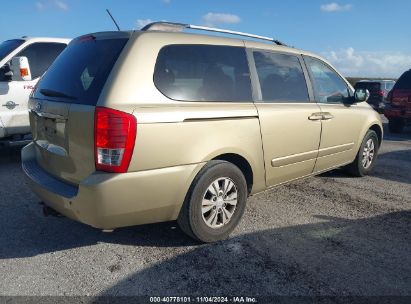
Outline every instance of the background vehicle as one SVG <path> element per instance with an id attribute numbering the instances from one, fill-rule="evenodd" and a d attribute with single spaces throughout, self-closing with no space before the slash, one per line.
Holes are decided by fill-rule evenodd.
<path id="1" fill-rule="evenodd" d="M 402 132 L 403 128 L 411 124 L 411 69 L 402 74 L 393 88 L 389 93 L 387 98 L 388 104 L 384 111 L 384 115 L 386 116 L 389 121 L 389 130 L 394 133 L 398 133 Z"/>
<path id="2" fill-rule="evenodd" d="M 27 106 L 30 93 L 39 79 L 55 59 L 67 45 L 69 41 L 68 39 L 50 38 L 30 38 L 24 37 L 19 39 L 7 40 L 0 44 L 0 139 L 10 138 L 17 139 L 23 135 L 30 132 L 28 113 L 28 108 Z M 29 63 L 30 77 L 24 77 L 28 80 L 21 79 L 20 75 L 11 75 L 10 65 L 13 57 L 26 57 Z"/>
<path id="3" fill-rule="evenodd" d="M 33 142 L 22 150 L 22 164 L 32 189 L 48 206 L 69 217 L 98 228 L 105 229 L 177 219 L 182 229 L 194 238 L 207 242 L 225 239 L 240 221 L 248 196 L 279 184 L 344 166 L 354 175 L 363 176 L 372 170 L 382 138 L 382 127 L 379 115 L 366 103 L 367 91 L 360 89 L 354 93 L 350 84 L 331 66 L 316 55 L 288 47 L 270 38 L 241 33 L 233 34 L 266 40 L 272 43 L 175 32 L 186 28 L 205 30 L 211 29 L 183 24 L 155 23 L 137 32 L 107 32 L 91 34 L 74 39 L 53 64 L 38 84 L 29 102 Z M 212 29 L 223 34 L 228 31 Z"/>
<path id="4" fill-rule="evenodd" d="M 355 84 L 354 88 L 357 89 L 361 88 L 366 89 L 370 92 L 370 96 L 367 102 L 374 108 L 377 112 L 382 113 L 384 109 L 385 105 L 386 98 L 389 92 L 393 87 L 396 81 L 390 80 L 361 80 Z"/>

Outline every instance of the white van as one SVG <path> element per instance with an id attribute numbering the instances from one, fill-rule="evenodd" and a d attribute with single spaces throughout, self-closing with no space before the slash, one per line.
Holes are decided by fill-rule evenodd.
<path id="1" fill-rule="evenodd" d="M 30 132 L 28 109 L 27 105 L 30 93 L 39 79 L 55 59 L 65 48 L 70 40 L 58 38 L 35 38 L 21 37 L 23 38 L 9 40 L 5 41 L 0 44 L 0 140 L 9 138 L 18 140 L 21 136 Z M 27 65 L 25 69 L 15 69 L 16 63 L 13 67 L 13 62 L 21 62 Z"/>

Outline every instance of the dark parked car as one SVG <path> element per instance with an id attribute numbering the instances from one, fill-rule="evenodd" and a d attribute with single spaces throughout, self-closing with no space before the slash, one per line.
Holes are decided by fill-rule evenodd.
<path id="1" fill-rule="evenodd" d="M 368 100 L 368 102 L 377 112 L 382 113 L 385 107 L 385 103 L 388 92 L 392 89 L 396 82 L 392 80 L 361 80 L 355 84 L 355 89 L 368 89 L 370 93 L 370 97 Z"/>
<path id="2" fill-rule="evenodd" d="M 389 130 L 394 133 L 398 133 L 402 132 L 403 128 L 408 125 L 411 125 L 411 69 L 402 74 L 402 75 L 398 80 L 393 88 L 389 93 L 387 97 L 387 105 L 384 111 L 384 115 L 386 116 L 389 121 Z"/>

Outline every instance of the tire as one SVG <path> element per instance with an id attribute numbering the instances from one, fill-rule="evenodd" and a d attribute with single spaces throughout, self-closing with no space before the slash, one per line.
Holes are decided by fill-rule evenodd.
<path id="1" fill-rule="evenodd" d="M 393 133 L 400 133 L 402 132 L 405 125 L 405 123 L 404 119 L 400 118 L 392 118 L 390 119 L 389 120 L 388 127 L 390 132 Z"/>
<path id="2" fill-rule="evenodd" d="M 376 132 L 372 130 L 368 130 L 364 138 L 354 161 L 354 162 L 346 166 L 346 170 L 353 176 L 361 177 L 369 174 L 372 170 L 375 165 L 378 153 L 379 145 L 379 141 Z M 371 159 L 370 158 L 371 153 L 368 152 L 370 149 L 371 144 L 370 143 L 372 140 L 372 147 L 373 153 Z M 364 157 L 367 157 L 367 160 L 364 165 Z"/>
<path id="3" fill-rule="evenodd" d="M 247 198 L 247 184 L 244 175 L 238 167 L 229 162 L 217 160 L 214 160 L 207 163 L 200 171 L 195 178 L 188 192 L 177 220 L 180 227 L 187 235 L 199 241 L 207 243 L 214 242 L 226 239 L 238 224 L 244 212 Z M 224 190 L 228 188 L 230 189 L 225 194 Z M 227 215 L 232 214 L 229 220 Z M 236 206 L 234 199 L 236 195 Z M 216 189 L 221 190 L 217 193 Z"/>

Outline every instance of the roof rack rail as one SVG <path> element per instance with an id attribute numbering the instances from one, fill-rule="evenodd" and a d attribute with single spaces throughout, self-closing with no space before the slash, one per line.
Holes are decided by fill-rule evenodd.
<path id="1" fill-rule="evenodd" d="M 143 31 L 155 30 L 164 31 L 179 32 L 185 29 L 189 29 L 205 31 L 223 33 L 253 38 L 273 42 L 278 45 L 287 46 L 287 45 L 276 39 L 268 37 L 252 34 L 241 32 L 222 29 L 210 27 L 200 26 L 188 24 L 160 21 L 162 22 L 155 22 L 148 24 L 141 29 Z"/>

